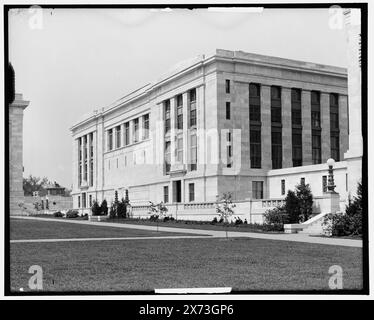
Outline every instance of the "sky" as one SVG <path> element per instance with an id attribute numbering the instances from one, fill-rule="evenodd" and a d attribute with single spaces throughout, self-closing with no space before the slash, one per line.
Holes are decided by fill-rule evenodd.
<path id="1" fill-rule="evenodd" d="M 104 107 L 128 93 L 156 79 L 179 62 L 199 55 L 212 53 L 217 49 L 237 50 L 337 66 L 346 67 L 346 40 L 343 28 L 331 28 L 331 13 L 326 9 L 266 9 L 261 13 L 232 13 L 212 12 L 205 9 L 195 10 L 173 10 L 169 12 L 146 9 L 46 9 L 40 11 L 25 9 L 11 12 L 9 18 L 9 57 L 16 73 L 16 91 L 23 94 L 25 100 L 31 101 L 24 113 L 24 152 L 23 156 L 25 177 L 29 175 L 44 177 L 70 188 L 72 184 L 72 141 L 70 127 L 86 114 L 91 114 L 93 110 Z"/>

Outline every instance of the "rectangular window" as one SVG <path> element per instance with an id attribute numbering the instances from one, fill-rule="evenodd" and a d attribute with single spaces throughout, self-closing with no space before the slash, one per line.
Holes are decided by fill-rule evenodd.
<path id="1" fill-rule="evenodd" d="M 90 157 L 93 158 L 94 154 L 93 138 L 93 133 L 90 133 L 89 137 L 90 151 Z"/>
<path id="2" fill-rule="evenodd" d="M 285 181 L 283 178 L 281 181 L 281 195 L 285 195 Z"/>
<path id="3" fill-rule="evenodd" d="M 177 129 L 182 130 L 183 128 L 183 99 L 182 95 L 178 95 L 177 98 L 177 110 L 176 114 L 177 118 Z"/>
<path id="4" fill-rule="evenodd" d="M 183 163 L 183 137 L 178 137 L 177 140 L 177 151 L 176 149 L 177 155 L 177 162 L 182 163 Z"/>
<path id="5" fill-rule="evenodd" d="M 300 180 L 300 184 L 303 185 L 305 185 L 305 179 L 303 176 Z"/>
<path id="6" fill-rule="evenodd" d="M 113 131 L 114 130 L 110 129 L 108 131 L 108 151 L 109 151 L 113 149 Z"/>
<path id="7" fill-rule="evenodd" d="M 165 170 L 166 174 L 169 174 L 171 165 L 171 143 L 170 141 L 166 141 L 165 144 Z"/>
<path id="8" fill-rule="evenodd" d="M 139 141 L 139 118 L 133 120 L 133 142 L 135 143 Z"/>
<path id="9" fill-rule="evenodd" d="M 82 138 L 79 138 L 78 141 L 78 163 L 79 161 L 78 170 L 78 184 L 81 185 L 82 183 Z"/>
<path id="10" fill-rule="evenodd" d="M 89 137 L 90 145 L 90 176 L 90 186 L 93 186 L 93 160 L 94 154 L 93 137 L 93 133 L 90 133 Z"/>
<path id="11" fill-rule="evenodd" d="M 82 207 L 85 208 L 86 208 L 87 203 L 86 202 L 86 193 L 82 193 Z"/>
<path id="12" fill-rule="evenodd" d="M 321 162 L 321 135 L 320 130 L 312 130 L 312 160 L 313 164 L 320 164 Z"/>
<path id="13" fill-rule="evenodd" d="M 311 91 L 311 121 L 312 129 L 315 128 L 319 129 L 321 127 L 320 124 L 320 93 L 316 91 Z"/>
<path id="14" fill-rule="evenodd" d="M 327 192 L 327 176 L 325 175 L 323 176 L 322 177 L 322 190 L 323 192 Z"/>
<path id="15" fill-rule="evenodd" d="M 292 116 L 291 114 L 292 120 L 292 125 L 294 125 L 298 126 L 302 124 L 301 109 L 301 90 L 299 89 L 291 89 L 291 102 Z"/>
<path id="16" fill-rule="evenodd" d="M 89 207 L 92 207 L 92 195 L 89 195 Z"/>
<path id="17" fill-rule="evenodd" d="M 225 91 L 228 95 L 230 92 L 230 80 L 228 79 L 226 79 L 225 84 Z"/>
<path id="18" fill-rule="evenodd" d="M 169 201 L 169 188 L 168 186 L 164 186 L 163 189 L 163 195 L 164 203 L 168 203 Z"/>
<path id="19" fill-rule="evenodd" d="M 190 171 L 194 171 L 197 170 L 197 135 L 195 134 L 191 134 L 190 139 L 190 155 L 191 159 L 190 166 Z"/>
<path id="20" fill-rule="evenodd" d="M 281 128 L 274 127 L 276 128 L 272 128 L 271 136 L 272 148 L 272 167 L 273 169 L 277 169 L 282 168 L 282 135 Z"/>
<path id="21" fill-rule="evenodd" d="M 121 146 L 121 128 L 122 127 L 118 126 L 115 128 L 116 136 L 116 148 L 120 148 Z"/>
<path id="22" fill-rule="evenodd" d="M 281 105 L 281 89 L 280 87 L 272 86 L 271 89 L 271 122 L 274 123 L 280 123 L 282 122 Z"/>
<path id="23" fill-rule="evenodd" d="M 81 206 L 81 198 L 82 197 L 78 196 L 78 208 L 82 207 Z"/>
<path id="24" fill-rule="evenodd" d="M 250 84 L 249 87 L 249 105 L 250 121 L 259 122 L 261 121 L 261 117 L 260 90 L 260 85 L 258 84 Z"/>
<path id="25" fill-rule="evenodd" d="M 231 132 L 228 132 L 227 135 L 227 159 L 226 164 L 227 168 L 231 168 L 232 166 L 233 159 L 232 158 L 232 143 Z"/>
<path id="26" fill-rule="evenodd" d="M 336 161 L 340 161 L 339 130 L 339 114 L 338 95 L 334 93 L 330 94 L 330 137 L 331 157 Z"/>
<path id="27" fill-rule="evenodd" d="M 340 154 L 339 137 L 339 133 L 332 132 L 330 138 L 331 154 L 331 158 L 332 158 L 336 161 L 340 161 Z"/>
<path id="28" fill-rule="evenodd" d="M 338 99 L 338 95 L 336 94 L 330 94 L 330 130 L 334 131 L 335 130 L 339 130 L 339 112 Z"/>
<path id="29" fill-rule="evenodd" d="M 226 102 L 226 119 L 229 120 L 230 120 L 231 116 L 231 104 L 230 102 Z"/>
<path id="30" fill-rule="evenodd" d="M 130 144 L 130 129 L 129 122 L 126 122 L 125 125 L 125 144 L 126 146 Z"/>
<path id="31" fill-rule="evenodd" d="M 263 181 L 252 181 L 252 195 L 254 199 L 263 199 Z"/>
<path id="32" fill-rule="evenodd" d="M 292 132 L 292 157 L 293 167 L 302 166 L 302 134 L 301 129 L 293 129 Z"/>
<path id="33" fill-rule="evenodd" d="M 84 153 L 83 155 L 84 159 L 84 175 L 83 180 L 86 181 L 87 181 L 88 169 L 88 150 L 87 135 L 85 135 L 84 138 L 84 143 L 83 147 Z"/>
<path id="34" fill-rule="evenodd" d="M 90 159 L 90 183 L 89 183 L 92 188 L 93 185 L 93 159 Z"/>
<path id="35" fill-rule="evenodd" d="M 250 154 L 251 168 L 261 168 L 261 127 L 259 126 L 251 126 L 250 129 Z"/>
<path id="36" fill-rule="evenodd" d="M 189 91 L 190 103 L 190 111 L 189 120 L 190 127 L 192 127 L 196 126 L 196 111 L 196 89 L 193 89 Z"/>
<path id="37" fill-rule="evenodd" d="M 169 132 L 171 127 L 170 116 L 170 100 L 166 100 L 164 103 L 164 118 L 165 134 Z"/>
<path id="38" fill-rule="evenodd" d="M 195 192 L 194 183 L 189 183 L 189 202 L 191 202 L 195 201 Z"/>
<path id="39" fill-rule="evenodd" d="M 143 134 L 142 139 L 144 140 L 149 138 L 149 114 L 147 114 L 143 116 Z"/>

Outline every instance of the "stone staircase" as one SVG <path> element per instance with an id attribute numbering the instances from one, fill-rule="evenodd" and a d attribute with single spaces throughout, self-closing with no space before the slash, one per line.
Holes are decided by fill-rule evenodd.
<path id="1" fill-rule="evenodd" d="M 303 223 L 297 224 L 286 224 L 284 225 L 285 233 L 295 233 L 313 235 L 319 235 L 324 234 L 323 226 L 324 218 L 328 213 L 320 213 L 311 218 Z"/>
<path id="2" fill-rule="evenodd" d="M 302 227 L 303 225 L 303 229 L 297 232 L 301 234 L 318 235 L 324 234 L 323 226 L 324 218 L 326 215 L 326 213 L 321 213 L 301 224 Z"/>

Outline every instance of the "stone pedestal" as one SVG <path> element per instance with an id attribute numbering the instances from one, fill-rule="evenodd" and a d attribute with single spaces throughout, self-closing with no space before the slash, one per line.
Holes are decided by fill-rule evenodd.
<path id="1" fill-rule="evenodd" d="M 326 192 L 325 194 L 324 192 L 324 197 L 328 198 L 327 199 L 327 207 L 324 211 L 328 213 L 335 213 L 339 211 L 340 211 L 340 197 L 339 193 L 333 192 Z"/>
<path id="2" fill-rule="evenodd" d="M 22 94 L 16 94 L 14 102 L 9 105 L 9 186 L 10 208 L 10 215 L 20 215 L 24 213 L 22 209 L 24 196 L 23 189 L 23 112 L 30 102 L 22 99 Z"/>

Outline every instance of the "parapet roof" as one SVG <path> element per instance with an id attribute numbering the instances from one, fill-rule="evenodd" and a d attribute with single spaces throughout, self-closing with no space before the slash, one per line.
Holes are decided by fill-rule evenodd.
<path id="1" fill-rule="evenodd" d="M 244 52 L 245 51 L 235 51 L 220 49 L 216 49 L 215 53 L 208 55 L 199 55 L 193 58 L 182 61 L 172 67 L 165 73 L 153 81 L 135 90 L 116 100 L 108 106 L 93 111 L 93 113 L 84 115 L 77 123 L 72 126 L 71 131 L 77 126 L 96 116 L 101 113 L 105 113 L 117 106 L 121 105 L 145 94 L 164 82 L 184 71 L 195 67 L 200 64 L 208 63 L 214 60 L 229 60 L 246 63 L 270 66 L 277 68 L 296 70 L 308 72 L 328 74 L 334 76 L 343 77 L 347 77 L 347 69 L 345 68 L 297 60 Z"/>

